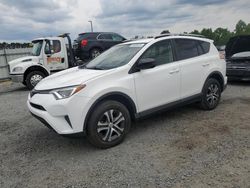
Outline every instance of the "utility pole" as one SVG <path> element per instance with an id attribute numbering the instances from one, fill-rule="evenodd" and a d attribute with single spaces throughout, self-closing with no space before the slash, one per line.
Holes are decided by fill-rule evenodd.
<path id="1" fill-rule="evenodd" d="M 93 31 L 93 24 L 91 20 L 87 22 L 90 22 L 91 30 L 92 33 Z"/>

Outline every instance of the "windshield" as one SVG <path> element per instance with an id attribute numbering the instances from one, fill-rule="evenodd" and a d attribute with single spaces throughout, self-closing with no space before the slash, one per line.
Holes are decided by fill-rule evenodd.
<path id="1" fill-rule="evenodd" d="M 34 56 L 39 56 L 42 48 L 43 41 L 41 40 L 37 41 L 33 41 L 32 43 L 33 43 L 32 53 L 30 53 Z"/>
<path id="2" fill-rule="evenodd" d="M 94 59 L 88 63 L 84 68 L 91 69 L 106 70 L 116 68 L 124 65 L 128 63 L 135 55 L 145 44 L 146 43 L 138 43 L 134 44 L 128 44 L 118 45 L 111 48 Z"/>

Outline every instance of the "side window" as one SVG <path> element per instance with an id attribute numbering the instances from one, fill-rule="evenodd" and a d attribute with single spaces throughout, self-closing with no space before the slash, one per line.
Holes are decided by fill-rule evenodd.
<path id="1" fill-rule="evenodd" d="M 170 40 L 164 40 L 166 41 L 161 41 L 154 44 L 146 50 L 146 52 L 141 56 L 141 60 L 143 58 L 151 58 L 155 59 L 157 65 L 167 64 L 168 63 L 173 62 L 173 55 Z"/>
<path id="2" fill-rule="evenodd" d="M 61 44 L 59 40 L 52 40 L 50 41 L 46 41 L 45 48 L 45 54 L 52 54 L 57 53 L 61 51 Z"/>
<path id="3" fill-rule="evenodd" d="M 102 34 L 100 35 L 99 35 L 98 39 L 101 40 L 112 40 L 112 38 L 111 34 Z"/>
<path id="4" fill-rule="evenodd" d="M 51 54 L 50 42 L 48 41 L 46 41 L 44 50 L 45 54 Z"/>
<path id="5" fill-rule="evenodd" d="M 61 44 L 59 40 L 54 40 L 52 41 L 53 47 L 53 52 L 55 53 L 59 53 L 61 50 Z"/>
<path id="6" fill-rule="evenodd" d="M 122 41 L 124 39 L 122 37 L 116 34 L 112 34 L 111 37 L 112 35 L 112 40 L 115 41 Z"/>
<path id="7" fill-rule="evenodd" d="M 208 42 L 203 41 L 199 41 L 199 43 L 203 51 L 202 55 L 203 54 L 205 54 L 209 52 L 210 50 L 210 43 Z"/>
<path id="8" fill-rule="evenodd" d="M 178 58 L 178 60 L 181 60 L 190 58 L 194 57 L 199 56 L 198 47 L 197 49 L 197 44 L 196 40 L 188 39 L 175 39 L 176 50 Z"/>

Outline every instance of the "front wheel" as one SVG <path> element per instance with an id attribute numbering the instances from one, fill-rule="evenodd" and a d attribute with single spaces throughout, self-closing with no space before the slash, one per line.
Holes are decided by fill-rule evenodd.
<path id="1" fill-rule="evenodd" d="M 37 82 L 40 82 L 45 76 L 42 72 L 38 71 L 32 71 L 34 72 L 30 72 L 27 76 L 25 81 L 28 88 L 31 90 L 39 83 Z"/>
<path id="2" fill-rule="evenodd" d="M 123 141 L 130 128 L 131 122 L 130 114 L 125 106 L 119 102 L 115 101 L 105 101 L 97 106 L 92 113 L 88 122 L 87 129 L 87 137 L 90 143 L 97 147 L 102 148 L 109 148 L 114 146 L 117 145 Z"/>
<path id="3" fill-rule="evenodd" d="M 212 110 L 216 108 L 219 103 L 221 95 L 221 91 L 222 91 L 220 83 L 215 79 L 213 78 L 209 78 L 204 85 L 202 92 L 202 100 L 200 104 L 201 108 L 205 110 Z"/>

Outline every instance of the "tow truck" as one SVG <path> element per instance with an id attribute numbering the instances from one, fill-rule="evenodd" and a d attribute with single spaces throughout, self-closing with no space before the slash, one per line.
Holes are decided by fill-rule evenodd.
<path id="1" fill-rule="evenodd" d="M 10 75 L 12 82 L 21 82 L 31 90 L 35 87 L 37 83 L 47 76 L 53 73 L 73 67 L 84 62 L 77 61 L 74 55 L 70 38 L 69 33 L 65 33 L 56 37 L 52 37 L 38 38 L 32 41 L 33 45 L 31 56 L 22 57 L 9 62 Z"/>

